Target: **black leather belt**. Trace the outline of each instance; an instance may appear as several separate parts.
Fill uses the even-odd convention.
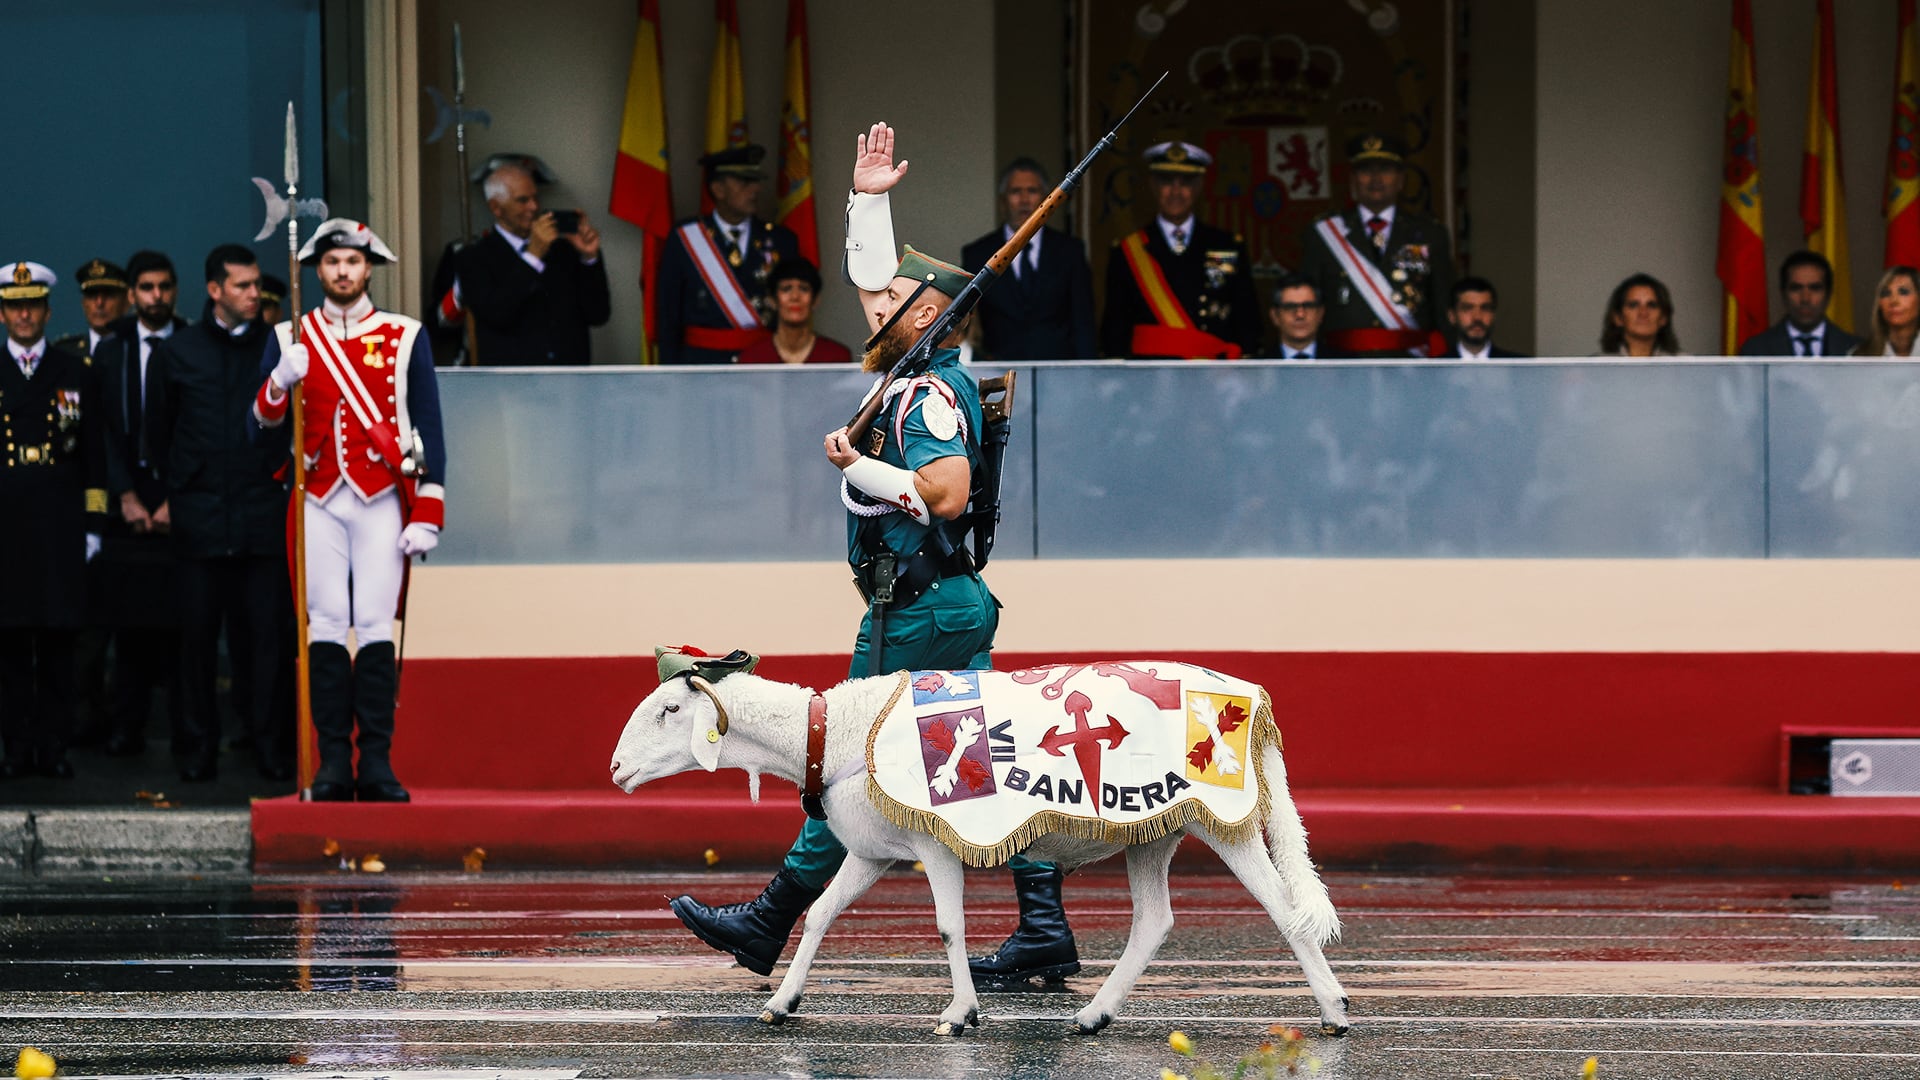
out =
[[[935,550],[924,548],[910,557],[895,557],[893,600],[886,606],[893,611],[912,604],[938,579],[972,575],[975,571],[971,555],[963,548],[956,547],[951,554],[943,557]],[[878,559],[870,557],[854,567],[854,582],[865,602],[872,604]]]

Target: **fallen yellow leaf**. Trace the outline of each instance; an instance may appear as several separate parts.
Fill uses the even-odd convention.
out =
[[[469,873],[477,873],[483,870],[487,852],[483,847],[475,846],[463,856],[463,869]]]
[[[714,866],[720,861],[720,857],[716,850],[708,848],[703,853],[705,861],[708,866]]]
[[[1598,1064],[1597,1057],[1589,1057],[1584,1063],[1582,1067],[1581,1073],[1583,1080],[1593,1080],[1597,1075]]]
[[[386,867],[379,854],[373,853],[363,856],[360,860],[359,865],[361,870],[368,873],[381,873],[385,871]]]
[[[23,1047],[16,1061],[16,1077],[20,1080],[43,1080],[54,1075],[56,1066],[55,1060],[49,1055],[33,1047]]]
[[[328,838],[324,843],[321,852],[323,856],[330,857],[338,855],[341,849],[339,844],[336,839]]]
[[[1174,1051],[1184,1056],[1192,1056],[1194,1052],[1194,1047],[1189,1037],[1183,1031],[1175,1030],[1170,1035],[1168,1041],[1170,1048]]]
[[[925,874],[926,870],[924,862],[916,860],[912,865],[912,869],[916,872]]]

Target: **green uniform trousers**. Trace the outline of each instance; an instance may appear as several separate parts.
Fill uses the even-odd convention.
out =
[[[940,579],[912,604],[886,613],[881,671],[990,669],[992,665],[991,649],[998,622],[998,603],[977,575]],[[808,818],[784,861],[784,867],[811,888],[823,888],[843,863],[847,853],[825,822]],[[848,678],[867,678],[872,640],[870,611],[862,620]],[[1044,866],[1015,855],[1009,866]]]

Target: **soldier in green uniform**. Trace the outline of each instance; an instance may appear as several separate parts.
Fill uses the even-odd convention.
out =
[[[115,264],[99,259],[92,259],[76,271],[76,282],[81,293],[83,315],[88,325],[86,331],[55,338],[52,345],[82,356],[92,357],[101,339],[107,335],[111,324],[125,315],[130,303],[129,284],[125,271]]]
[[[925,373],[872,389],[888,398],[862,446],[853,446],[844,427],[824,437],[825,456],[842,472],[841,498],[849,512],[849,560],[869,601],[882,575],[892,571],[894,602],[871,604],[858,632],[848,677],[904,670],[989,668],[999,605],[975,569],[956,521],[966,512],[981,459],[982,412],[977,383],[959,361],[963,326],[942,344]],[[906,353],[964,288],[972,274],[908,247],[896,266],[887,192],[906,170],[892,161],[893,131],[878,123],[861,140],[848,214],[847,269],[874,329],[863,367],[884,374]],[[772,883],[753,901],[713,908],[685,895],[674,899],[670,907],[697,936],[758,974],[769,974],[801,914],[822,892],[847,855],[825,821],[809,818]],[[997,953],[972,962],[975,979],[998,982],[1060,978],[1078,971],[1077,951],[1060,902],[1061,870],[1017,857],[1012,862],[1022,923]],[[876,611],[884,623],[876,634]]]
[[[1444,326],[1454,275],[1449,232],[1439,221],[1397,204],[1405,185],[1407,149],[1402,141],[1390,135],[1370,133],[1353,138],[1346,146],[1354,205],[1319,217],[1303,234],[1301,273],[1318,284],[1326,309],[1321,338],[1337,356],[1439,356],[1445,349],[1444,339],[1438,333]]]

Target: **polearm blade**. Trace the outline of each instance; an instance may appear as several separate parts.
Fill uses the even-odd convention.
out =
[[[299,178],[299,168],[295,111],[294,103],[290,100],[287,107],[284,146],[284,179],[290,197],[296,192]]]
[[[284,141],[283,173],[286,192],[284,196],[267,179],[256,177],[251,179],[265,201],[265,221],[254,241],[259,242],[268,238],[282,221],[288,222],[290,253],[298,250],[296,218],[307,217],[323,220],[329,215],[326,203],[320,199],[301,200],[296,198],[299,173],[298,148],[294,104],[290,101],[288,105]],[[297,280],[289,286],[297,290]]]
[[[471,186],[468,176],[468,159],[465,139],[466,115],[464,100],[466,82],[461,25],[456,21],[453,28],[454,72],[454,101],[456,152],[458,173],[456,179],[460,192],[461,238],[463,242],[471,242]]]

